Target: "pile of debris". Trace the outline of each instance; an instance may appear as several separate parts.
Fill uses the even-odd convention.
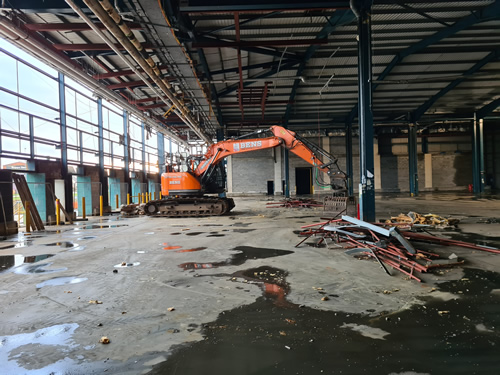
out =
[[[434,253],[416,249],[411,241],[419,241],[443,245],[458,246],[500,254],[500,249],[459,241],[409,231],[402,231],[397,226],[380,224],[373,224],[348,216],[343,215],[341,219],[329,219],[325,222],[303,226],[306,230],[299,233],[305,237],[296,247],[300,245],[308,239],[314,236],[320,238],[318,245],[329,240],[338,244],[349,254],[355,254],[375,259],[387,274],[391,275],[386,265],[401,272],[411,279],[422,281],[416,273],[424,273],[437,268],[453,266],[462,264],[464,260],[460,260],[455,256],[445,259]]]
[[[461,220],[454,218],[445,218],[441,216],[433,214],[422,215],[415,212],[410,212],[406,215],[402,213],[395,217],[391,217],[391,219],[386,221],[387,224],[405,225],[413,226],[414,225],[428,225],[438,227],[448,227],[457,225]]]
[[[275,208],[279,207],[294,208],[304,208],[319,207],[323,207],[323,204],[313,199],[308,198],[304,198],[292,199],[288,198],[278,202],[269,202],[266,204],[267,208]]]

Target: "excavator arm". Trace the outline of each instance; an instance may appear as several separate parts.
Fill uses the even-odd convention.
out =
[[[326,173],[330,176],[330,184],[334,189],[339,190],[345,189],[346,175],[340,169],[337,163],[337,159],[320,148],[304,139],[300,137],[294,132],[279,126],[273,126],[266,130],[274,136],[263,138],[244,139],[228,140],[219,142],[210,146],[202,160],[198,165],[194,172],[195,175],[201,178],[205,176],[211,167],[217,164],[226,157],[231,155],[283,146],[287,149],[318,169],[320,171]],[[332,164],[336,166],[336,171],[331,168]],[[259,134],[264,131],[258,131]]]

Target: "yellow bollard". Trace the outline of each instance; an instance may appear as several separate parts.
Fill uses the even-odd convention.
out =
[[[150,192],[147,194],[149,195],[149,199],[147,200],[151,201],[152,195],[152,193]]]
[[[154,199],[155,201],[157,198],[157,192],[155,192],[153,193]]]
[[[160,190],[159,195],[159,199],[162,199],[162,194]]]
[[[120,195],[116,194],[116,207],[118,210],[119,206],[119,196]]]
[[[142,199],[143,203],[147,203],[146,198],[146,197],[145,193],[142,193]]]
[[[25,218],[26,228],[26,232],[29,233],[31,232],[31,219],[30,206],[29,201],[26,201],[25,204],[25,213],[26,217]]]
[[[82,197],[82,215],[83,219],[86,219],[86,210],[85,197]]]
[[[139,204],[143,203],[141,201],[141,195],[142,194],[138,193],[138,204]]]
[[[130,195],[131,194],[127,193],[127,205],[130,205]]]
[[[104,196],[100,195],[100,215],[102,218],[103,214],[103,197]]]
[[[56,199],[56,225],[59,226],[60,224],[60,200],[58,199]]]

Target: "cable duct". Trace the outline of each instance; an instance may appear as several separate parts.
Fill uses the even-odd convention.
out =
[[[180,102],[170,90],[171,86],[167,81],[161,78],[161,73],[156,64],[139,42],[108,0],[83,0],[90,10],[94,13],[107,29],[125,49],[128,53],[141,67],[153,81],[165,94],[175,107],[174,112],[202,139],[210,145],[212,140],[192,117],[185,105]],[[108,40],[104,41],[108,44]]]
[[[96,81],[84,72],[69,59],[62,58],[41,41],[31,36],[4,16],[0,16],[0,32],[17,45],[28,51],[32,51],[35,55],[54,67],[59,71],[91,88],[97,95],[109,100],[117,102],[130,113],[135,115],[156,130],[188,148],[188,143],[167,129],[162,127],[154,121],[144,116],[142,112],[127,102],[118,94],[106,88],[106,86]]]

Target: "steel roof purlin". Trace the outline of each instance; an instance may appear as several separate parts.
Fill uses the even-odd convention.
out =
[[[412,121],[417,122],[432,106],[438,99],[445,95],[452,90],[461,83],[469,76],[480,70],[484,66],[490,62],[494,61],[500,57],[500,48],[493,51],[475,64],[471,68],[464,72],[462,77],[456,79],[449,84],[444,88],[430,98],[423,104],[412,113]]]
[[[326,38],[339,26],[351,23],[355,18],[354,13],[350,10],[338,10],[328,19],[327,17],[327,23],[316,37],[317,39]],[[309,60],[314,54],[319,47],[316,45],[310,45],[308,48],[297,70],[296,76],[301,76]],[[296,78],[289,97],[289,102],[292,102],[295,98],[296,93],[301,80]],[[289,103],[287,106],[283,123],[285,127],[287,126],[293,104]]]
[[[420,51],[445,38],[480,22],[485,22],[500,17],[500,1],[496,1],[488,6],[483,8],[456,22],[452,25],[437,32],[429,37],[423,39],[419,42],[398,53],[379,76],[377,80],[382,80],[387,77],[394,67],[406,57],[418,51]],[[357,104],[351,111],[346,119],[346,122],[352,122],[357,115],[358,109]],[[372,87],[373,91],[379,86],[375,83]]]

